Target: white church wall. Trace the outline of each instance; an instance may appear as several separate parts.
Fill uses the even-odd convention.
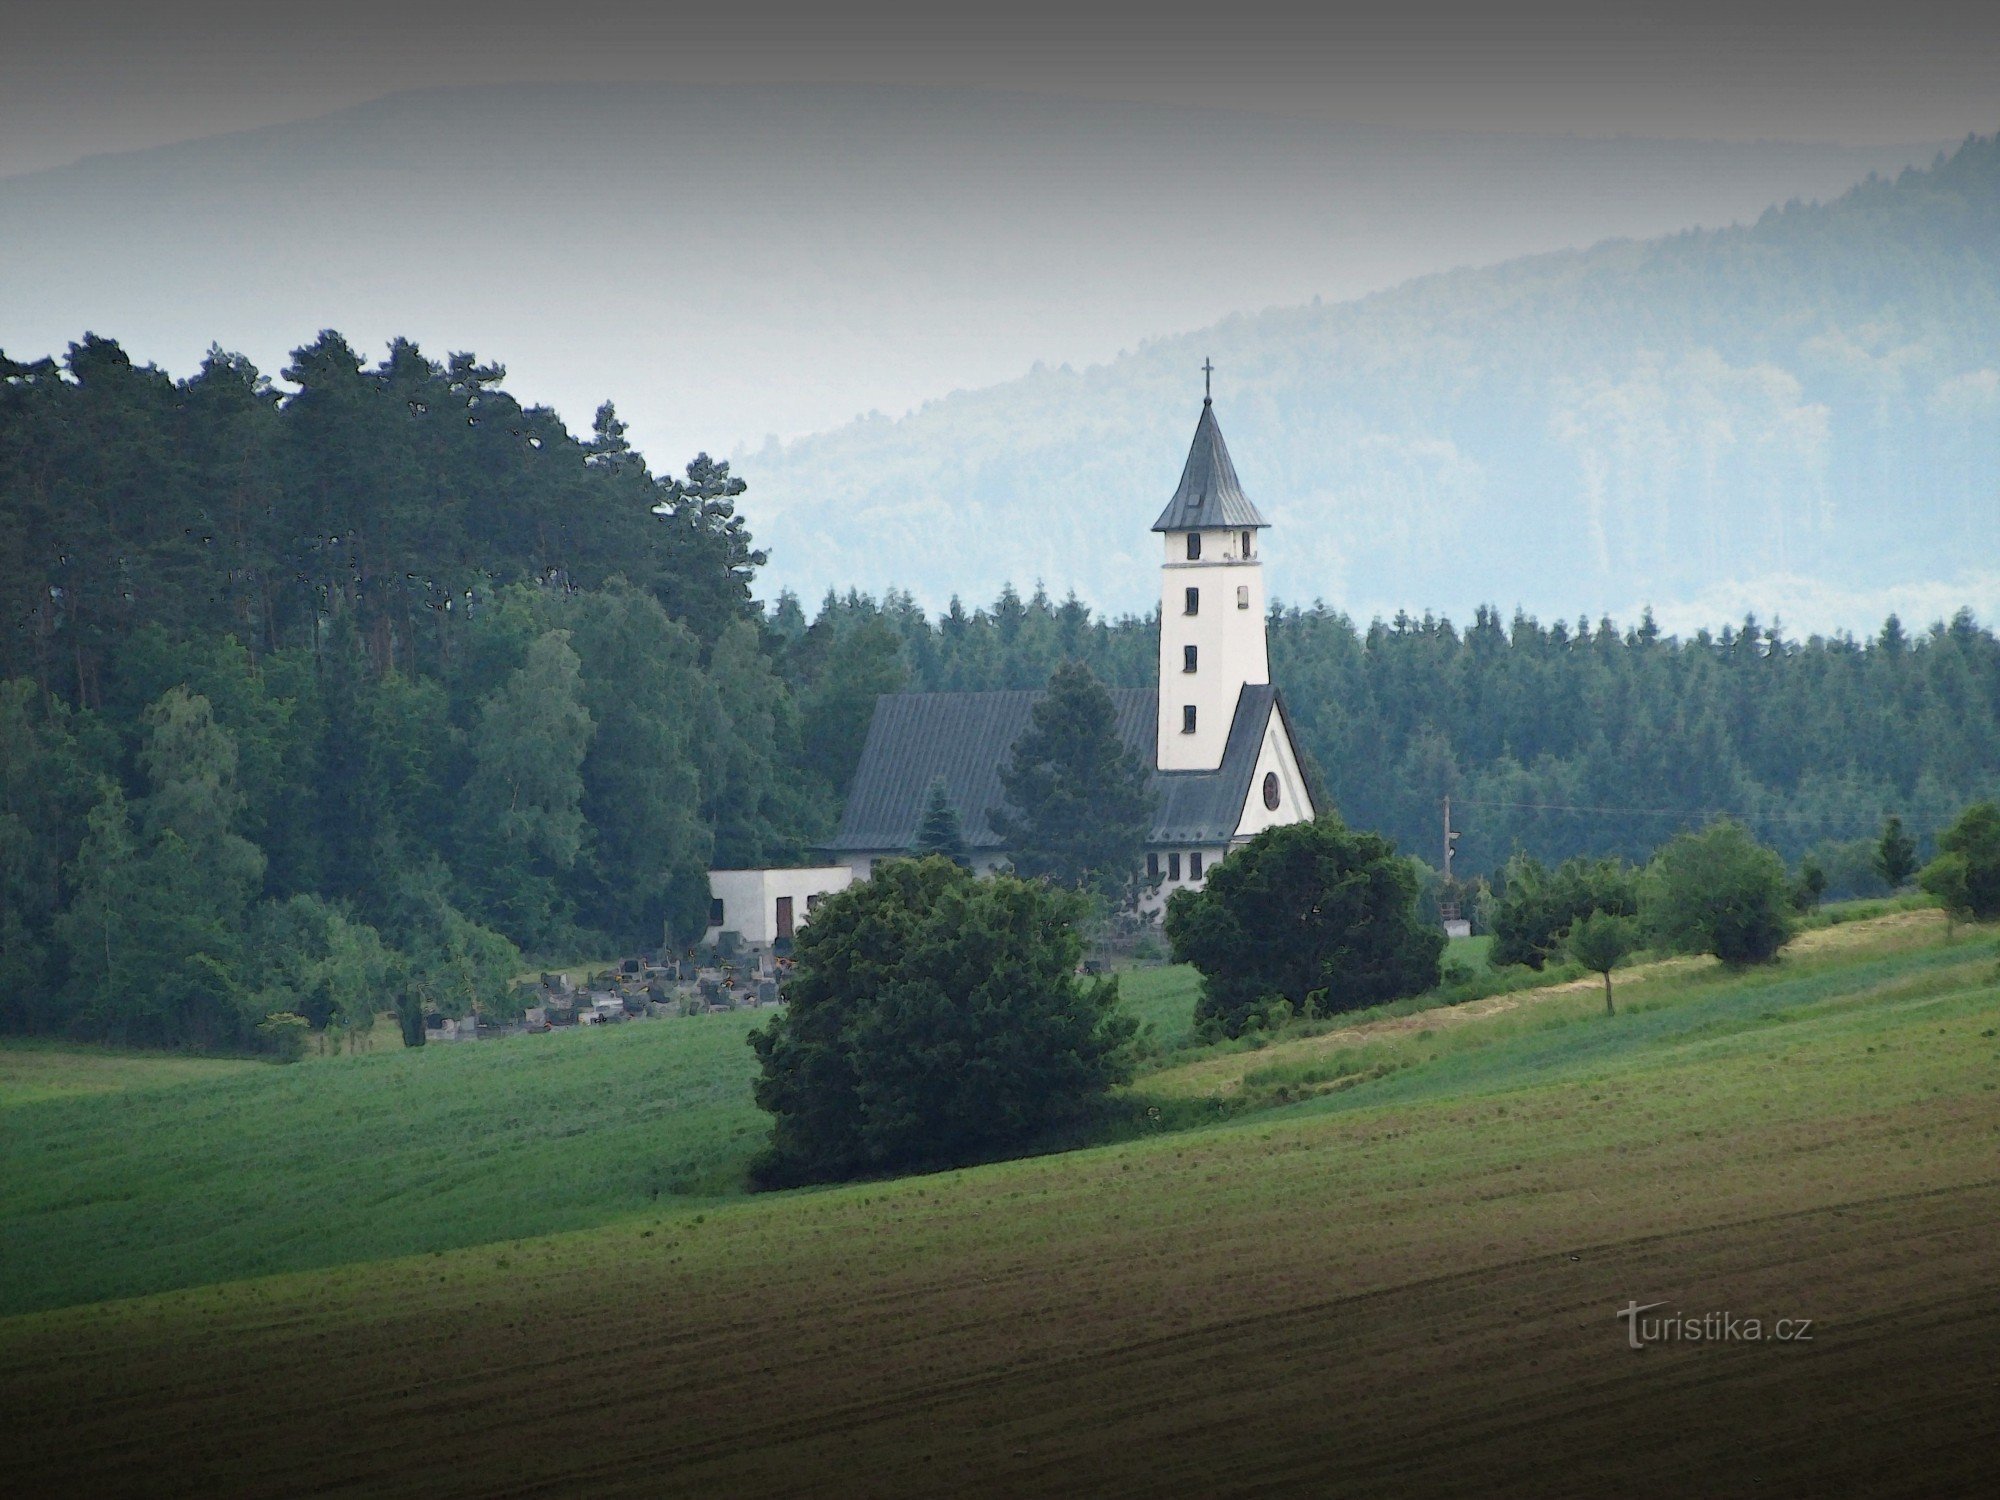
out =
[[[1162,849],[1150,851],[1160,861],[1160,877],[1157,883],[1142,887],[1137,907],[1142,915],[1157,916],[1163,913],[1168,900],[1176,890],[1204,888],[1209,871],[1228,854],[1223,846],[1194,846],[1170,850]],[[1179,857],[1179,875],[1173,874],[1172,855]],[[1201,871],[1193,874],[1194,856],[1199,856]]]
[[[1246,839],[1267,828],[1310,820],[1316,814],[1305,781],[1279,712],[1271,713],[1244,807],[1239,817],[1236,838]],[[1275,792],[1276,806],[1272,806],[1267,792]]]

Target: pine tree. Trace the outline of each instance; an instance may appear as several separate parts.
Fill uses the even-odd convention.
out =
[[[926,807],[912,852],[915,857],[942,856],[963,867],[971,867],[965,847],[959,813],[950,800],[944,779],[935,777],[930,785]]]
[[[1094,891],[1108,900],[1127,901],[1135,888],[1153,811],[1145,770],[1119,740],[1111,697],[1085,665],[1069,661],[1056,669],[1000,776],[1009,806],[988,813],[993,826],[1011,850],[1016,873],[1072,888]]]
[[[1914,841],[1904,831],[1901,818],[1892,814],[1885,820],[1875,854],[1874,867],[1893,891],[1907,884],[1917,870],[1916,848]]]

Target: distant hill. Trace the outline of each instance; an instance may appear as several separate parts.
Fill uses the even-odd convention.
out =
[[[1834,195],[1869,173],[1929,159],[1936,144],[1859,147],[1418,132],[1284,119],[1188,105],[1170,108],[967,90],[629,85],[488,87],[414,92],[311,119],[0,180],[0,347],[19,359],[54,353],[92,329],[185,376],[214,339],[274,372],[321,328],[336,327],[366,354],[403,335],[438,357],[466,348],[509,365],[510,389],[584,427],[598,401],[615,397],[637,443],[661,463],[829,428],[871,409],[902,413],[939,394],[1015,378],[1036,362],[1103,361],[1147,335],[1199,327],[1239,310],[1357,296],[1426,272],[1627,236],[1750,219],[1775,200]]]
[[[875,417],[807,440],[739,454],[753,526],[774,548],[766,585],[908,587],[923,601],[991,599],[1004,581],[1072,589],[1098,608],[1143,610],[1156,601],[1148,525],[1172,490],[1198,410],[1202,358],[1217,361],[1216,406],[1247,490],[1276,525],[1268,548],[1277,596],[1367,613],[1445,607],[1462,619],[1483,599],[1557,616],[1658,605],[1667,624],[1719,623],[1748,604],[1809,628],[1830,620],[1864,629],[1896,605],[1927,619],[1965,603],[1992,619],[2000,597],[2000,145],[1979,138],[1928,168],[1865,182],[1829,204],[1774,208],[1752,223],[1430,276],[1352,303],[1280,308],[1150,344],[1098,368],[1041,370],[1007,385],[949,396],[898,422]]]

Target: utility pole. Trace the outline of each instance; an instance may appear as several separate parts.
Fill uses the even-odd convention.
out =
[[[1452,877],[1452,864],[1455,841],[1459,835],[1452,828],[1450,797],[1446,795],[1443,799],[1443,850],[1442,873],[1445,880],[1449,881]]]
[[[1440,914],[1448,937],[1456,933],[1461,936],[1469,935],[1469,929],[1460,929],[1461,913],[1456,901],[1451,899],[1453,887],[1452,874],[1452,862],[1455,842],[1459,835],[1452,827],[1449,795],[1443,797],[1443,854],[1442,871],[1443,889],[1441,893]]]

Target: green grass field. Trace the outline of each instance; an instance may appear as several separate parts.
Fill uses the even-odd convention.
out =
[[[262,1067],[261,1062],[79,1047],[33,1039],[10,1038],[0,1042],[0,1112],[26,1105],[107,1093],[140,1091],[217,1079]]]
[[[1684,960],[1620,974],[1620,1016],[1606,1017],[1595,984],[1558,985],[1172,1062],[1136,1087],[1252,1111],[1158,1138],[902,1181],[752,1198],[674,1199],[672,1188],[720,1184],[758,1129],[753,1111],[713,1090],[750,1072],[741,1016],[308,1065],[6,1111],[8,1160],[5,1262],[43,1289],[34,1306],[98,1296],[84,1275],[36,1280],[35,1258],[85,1257],[116,1233],[136,1241],[109,1258],[133,1278],[153,1254],[179,1268],[163,1287],[291,1265],[290,1273],[0,1319],[0,1395],[20,1436],[0,1461],[10,1492],[148,1493],[163,1474],[204,1493],[337,1492],[739,1494],[866,1489],[872,1493],[1972,1494],[1987,1473],[2000,1309],[2000,984],[1991,929],[1945,944],[1932,913],[1813,933],[1776,966],[1739,974]],[[1628,1348],[1613,1311],[1630,1300],[1815,1320],[1813,1345]],[[1153,969],[1126,1001],[1161,1024],[1192,1007],[1187,976]],[[522,1119],[567,1118],[594,1087],[601,1109],[543,1156],[513,1135]],[[56,1121],[87,1138],[82,1169],[28,1151]],[[168,1145],[134,1138],[169,1133],[168,1098],[204,1132]],[[550,1236],[562,1214],[618,1205],[613,1221]],[[452,1144],[420,1173],[408,1136]],[[351,1154],[314,1158],[313,1131]],[[234,1207],[176,1208],[193,1191]]]
[[[0,1152],[10,1164],[0,1188],[0,1310],[12,1312],[253,1275],[453,1247],[598,1223],[674,1195],[703,1200],[739,1192],[743,1165],[762,1142],[767,1124],[748,1096],[755,1059],[743,1040],[756,1018],[738,1013],[314,1060],[292,1066],[74,1057],[59,1068],[41,1051],[0,1051],[9,1070],[131,1079],[126,1091],[48,1096],[0,1111]]]

